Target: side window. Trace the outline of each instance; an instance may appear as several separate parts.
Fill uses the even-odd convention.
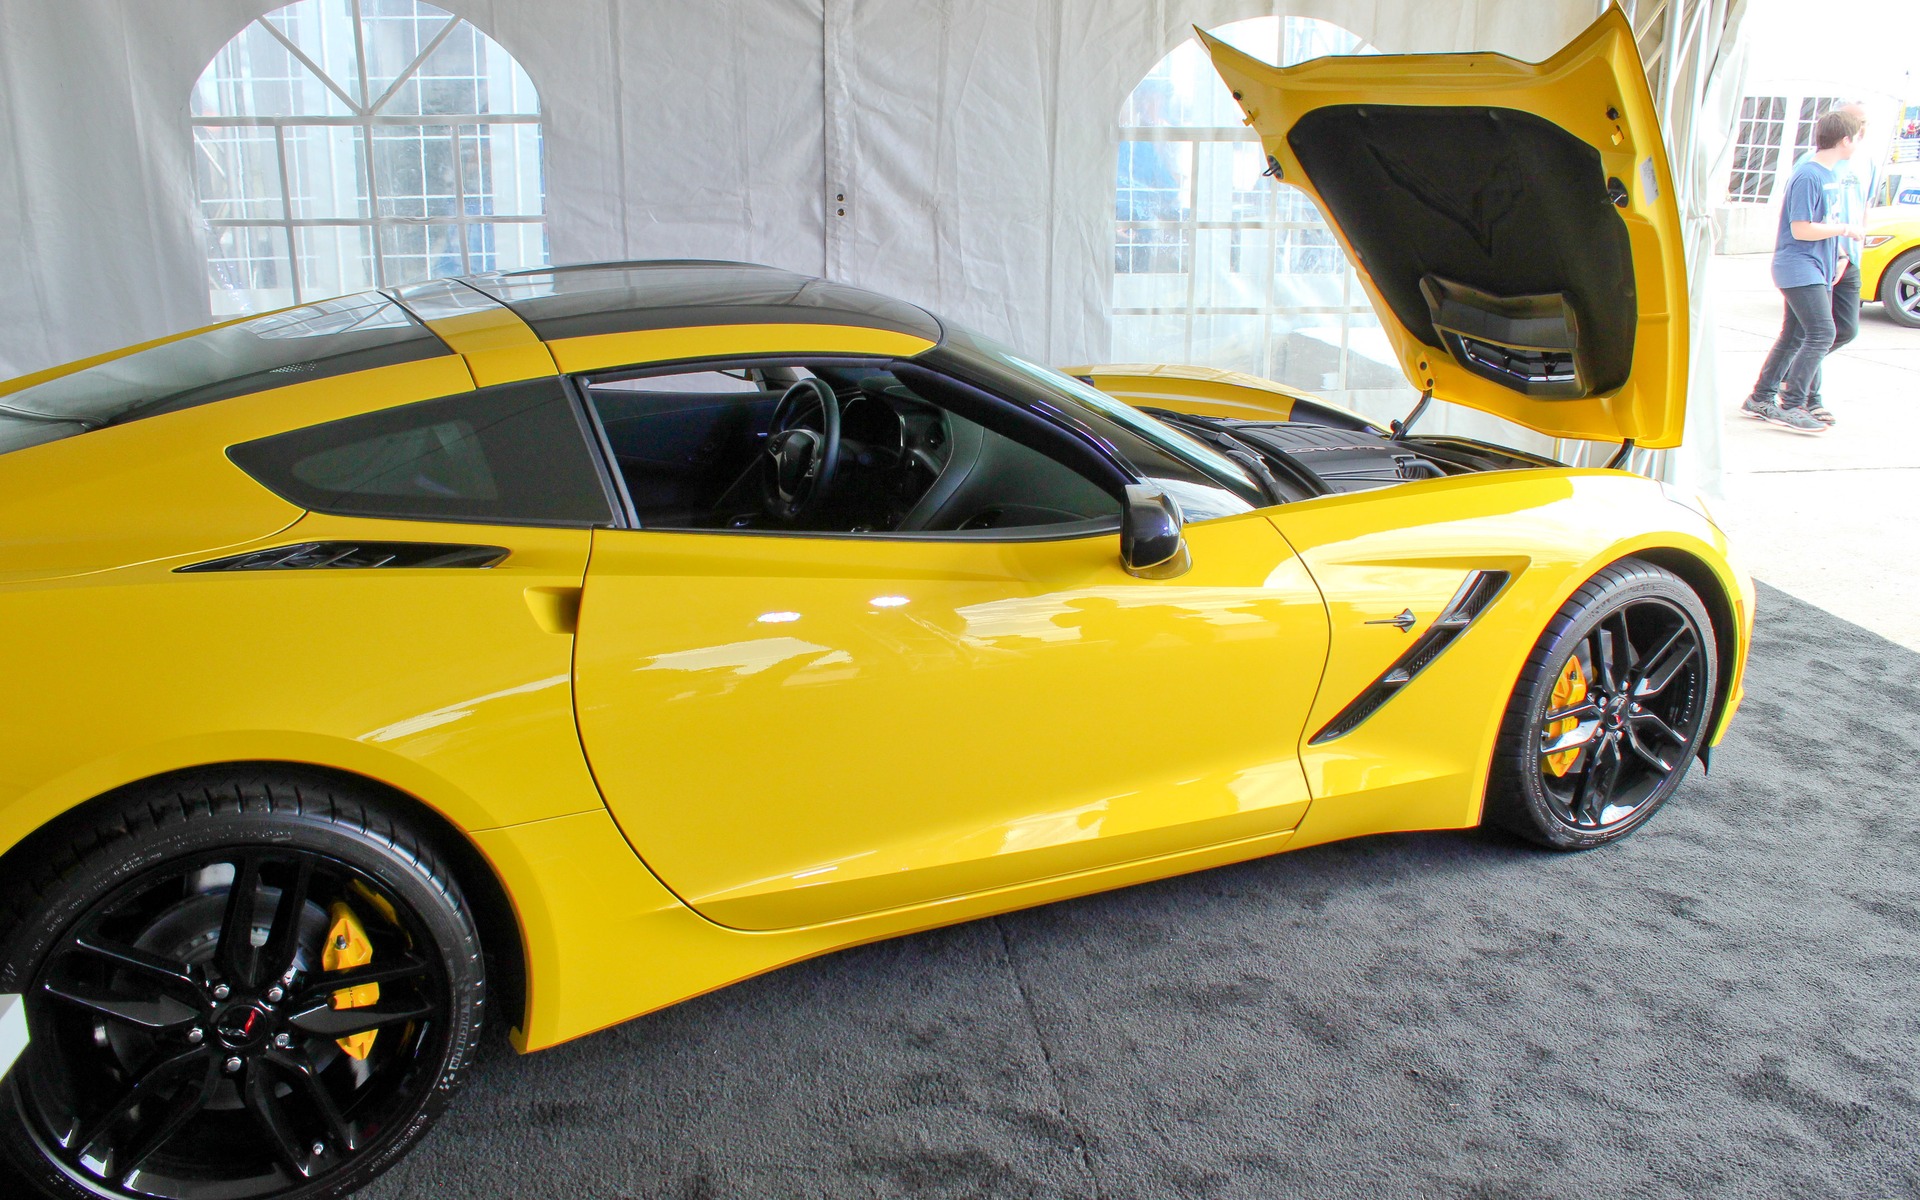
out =
[[[312,510],[341,515],[479,523],[581,526],[608,523],[612,514],[583,430],[563,384],[555,378],[504,385],[356,416],[230,447],[229,457],[262,484],[293,503]]]
[[[747,364],[581,380],[641,528],[658,529],[991,537],[1066,536],[1109,526],[1119,513],[1116,499],[1060,461],[964,417],[899,377],[885,360],[760,360]]]

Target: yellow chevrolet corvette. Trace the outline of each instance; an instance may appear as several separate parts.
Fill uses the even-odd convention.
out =
[[[1754,597],[1698,501],[1643,478],[1419,432],[1418,411],[1387,429],[1264,381],[1194,368],[1049,368],[901,301],[760,266],[674,260],[427,282],[237,321],[0,385],[0,851],[0,992],[24,994],[32,1041],[0,1092],[0,1147],[50,1197],[336,1197],[368,1181],[416,1142],[466,1071],[486,1018],[501,1018],[519,1050],[539,1049],[811,955],[952,922],[1356,835],[1494,824],[1554,848],[1597,847],[1646,823],[1721,735],[1738,702]],[[1283,179],[1308,189],[1336,225],[1417,388],[1552,435],[1672,447],[1683,427],[1687,321],[1679,222],[1644,77],[1618,9],[1546,64],[1475,55],[1319,60],[1283,70],[1210,46]]]

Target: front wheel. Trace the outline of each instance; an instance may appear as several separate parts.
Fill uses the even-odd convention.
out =
[[[1704,743],[1717,681],[1718,655],[1712,623],[1698,595],[1678,576],[1650,562],[1629,558],[1605,568],[1574,593],[1548,625],[1522,671],[1506,713],[1489,781],[1484,820],[1537,843],[1562,850],[1587,849],[1620,839],[1645,822],[1676,789]]]
[[[0,1090],[0,1148],[45,1196],[81,1200],[163,1197],[175,1200],[317,1200],[353,1191],[396,1160],[426,1130],[473,1054],[484,1007],[484,971],[476,930],[455,884],[426,841],[360,787],[312,774],[228,770],[137,789],[47,838],[9,875],[0,924],[0,990],[25,996],[32,1042]]]

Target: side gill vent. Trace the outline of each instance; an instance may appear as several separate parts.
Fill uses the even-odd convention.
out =
[[[1309,740],[1309,745],[1319,745],[1346,735],[1370,717],[1436,659],[1472,624],[1505,587],[1511,575],[1504,571],[1472,571],[1438,617],[1392,665]]]
[[[317,541],[289,545],[177,567],[176,573],[260,571],[323,569],[434,568],[491,568],[510,554],[505,547],[482,545],[410,542]]]

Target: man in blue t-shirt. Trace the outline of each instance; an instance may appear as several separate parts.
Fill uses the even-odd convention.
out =
[[[1842,237],[1835,239],[1840,271],[1832,289],[1832,315],[1836,332],[1830,353],[1851,342],[1858,333],[1861,278],[1859,264],[1863,247],[1857,239]],[[1837,180],[1837,207],[1833,203],[1835,192],[1829,189],[1830,218],[1844,225],[1864,225],[1870,201],[1879,184],[1877,167],[1866,154],[1858,154],[1832,164]],[[1742,409],[1751,415],[1763,418],[1766,405],[1777,403],[1777,393],[1794,345],[1784,329],[1761,369],[1756,386]],[[1817,369],[1809,387],[1805,408],[1828,426],[1834,423],[1834,415],[1825,407],[1822,397],[1822,370]],[[1865,106],[1857,101],[1837,106],[1861,119],[1863,139],[1867,116]],[[1796,171],[1814,158],[1811,151],[1794,164]]]
[[[1772,265],[1772,279],[1784,296],[1786,311],[1782,332],[1743,411],[1799,432],[1819,433],[1830,428],[1812,409],[1812,379],[1835,342],[1834,287],[1843,270],[1838,239],[1847,238],[1856,243],[1865,236],[1861,225],[1842,221],[1841,185],[1835,167],[1854,155],[1865,124],[1855,113],[1839,108],[1820,117],[1815,130],[1816,152],[1794,170],[1782,204]],[[1779,389],[1777,402],[1769,397],[1775,377]]]

